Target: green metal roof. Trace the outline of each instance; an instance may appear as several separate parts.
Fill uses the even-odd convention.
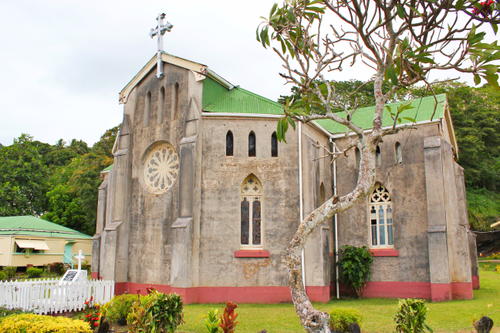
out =
[[[398,106],[406,103],[411,103],[412,108],[404,111],[397,117],[401,119],[400,124],[410,124],[416,122],[428,121],[443,118],[445,110],[446,98],[445,94],[436,95],[437,105],[435,109],[436,101],[433,96],[429,96],[409,101],[386,104],[383,115],[382,127],[393,126],[393,120],[387,107],[395,114]],[[372,128],[373,117],[375,110],[375,106],[359,108],[352,116],[352,122],[363,129],[368,129]],[[315,121],[316,123],[331,133],[335,134],[349,132],[348,128],[329,119],[322,119]],[[337,113],[343,118],[347,117],[345,111]]]
[[[283,114],[282,105],[278,103],[244,89],[237,86],[229,90],[211,78],[207,77],[203,82],[202,110],[207,112],[228,113],[244,113],[267,114]]]
[[[20,235],[44,237],[61,238],[92,239],[92,237],[61,225],[31,216],[13,216],[9,217],[0,217],[0,235]]]
[[[110,165],[102,170],[101,172],[111,171],[113,168],[113,164]]]

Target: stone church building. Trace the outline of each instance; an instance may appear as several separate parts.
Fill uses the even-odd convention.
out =
[[[97,230],[93,240],[92,273],[94,277],[116,280],[116,293],[144,293],[148,287],[180,294],[186,303],[235,302],[270,303],[291,301],[286,268],[282,262],[283,253],[301,218],[334,194],[343,195],[355,186],[359,155],[355,151],[333,163],[325,154],[325,149],[343,148],[347,141],[346,128],[327,121],[301,124],[287,133],[286,143],[276,141],[276,124],[282,113],[281,105],[230,83],[204,65],[162,53],[165,76],[155,77],[156,55],[139,71],[120,93],[120,101],[124,106],[123,120],[113,149],[114,165],[102,172],[103,181],[99,188]],[[364,291],[365,297],[416,297],[439,300],[472,298],[473,286],[478,286],[475,243],[468,226],[462,168],[455,161],[458,151],[445,95],[414,100],[407,115],[416,119],[416,129],[404,129],[394,136],[385,137],[377,152],[377,186],[369,197],[352,209],[337,216],[313,234],[304,251],[305,284],[312,301],[327,301],[336,296],[339,288],[335,263],[335,250],[343,245],[368,246],[374,257],[371,280]],[[355,113],[354,121],[369,131],[374,108],[362,108]]]

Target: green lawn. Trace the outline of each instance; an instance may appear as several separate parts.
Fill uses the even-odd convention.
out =
[[[480,273],[481,277],[481,289],[474,292],[474,300],[429,303],[428,323],[436,333],[447,332],[472,332],[472,320],[483,315],[489,315],[495,323],[494,332],[500,332],[500,274],[490,270],[482,269]],[[258,304],[240,304],[237,310],[239,323],[236,330],[239,333],[257,333],[264,329],[271,333],[280,333],[303,332],[291,304],[262,305]],[[332,301],[327,304],[315,304],[320,310],[330,311],[336,307],[345,307],[358,309],[363,314],[362,330],[367,333],[384,332],[393,332],[393,323],[392,318],[397,308],[397,300],[391,299],[364,299],[360,300],[346,300]],[[221,312],[224,305],[206,304],[185,305],[184,318],[185,324],[179,328],[179,332],[199,333],[206,332],[203,322],[206,314],[210,309],[219,308]]]

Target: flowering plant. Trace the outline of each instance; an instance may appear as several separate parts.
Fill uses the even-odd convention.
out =
[[[90,327],[93,329],[99,326],[99,322],[101,315],[100,309],[100,305],[97,303],[92,302],[94,301],[92,295],[89,299],[84,302],[85,306],[84,312],[85,314],[84,320],[89,323]]]

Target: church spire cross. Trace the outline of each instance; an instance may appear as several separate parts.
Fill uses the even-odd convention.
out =
[[[156,27],[151,29],[149,34],[151,38],[157,38],[157,75],[156,73],[157,78],[163,77],[163,63],[161,57],[163,50],[163,36],[166,32],[170,32],[173,27],[173,25],[167,21],[164,24],[164,20],[166,15],[165,13],[160,13],[156,19],[158,23]]]

